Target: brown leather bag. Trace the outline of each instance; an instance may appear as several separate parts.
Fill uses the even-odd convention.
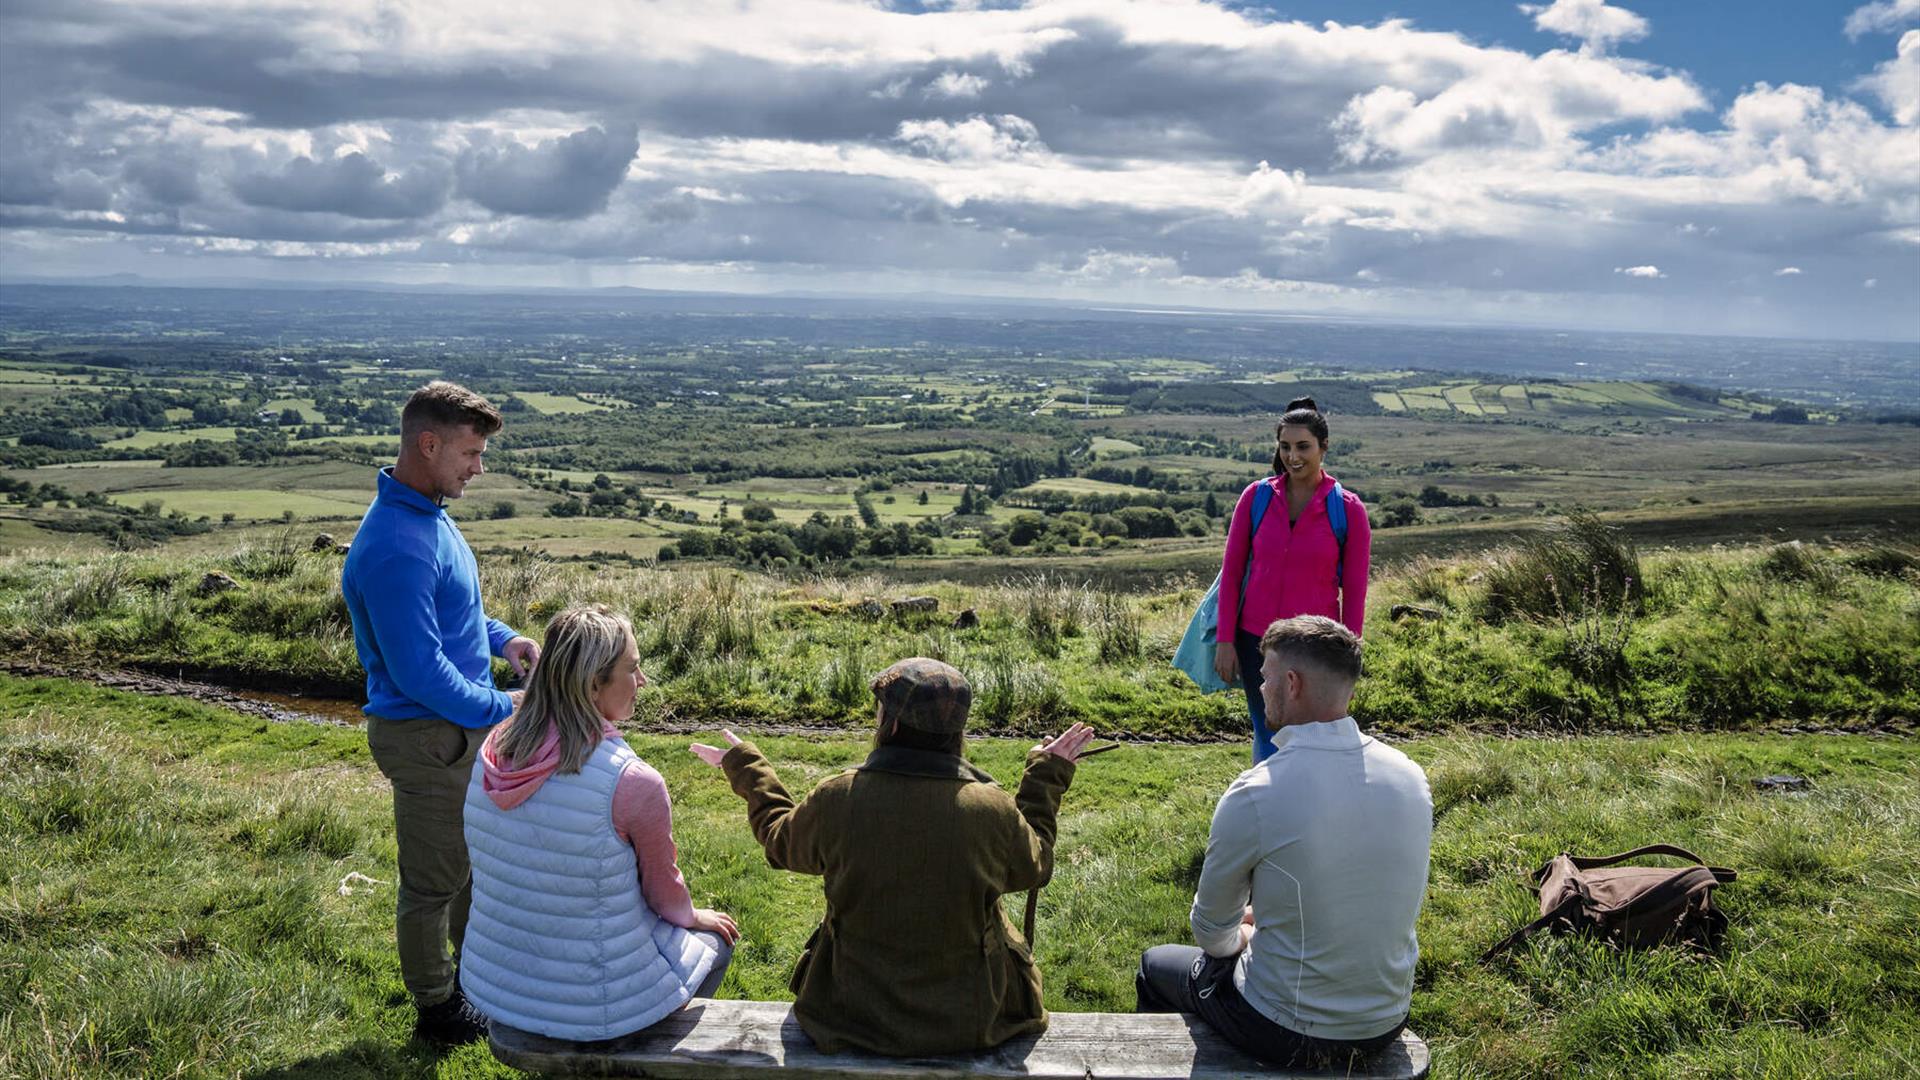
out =
[[[1642,948],[1677,940],[1710,949],[1717,946],[1728,920],[1712,903],[1712,889],[1737,878],[1735,871],[1706,865],[1692,853],[1672,845],[1654,844],[1607,857],[1589,858],[1563,853],[1540,868],[1533,877],[1540,890],[1541,916],[1489,949],[1480,959],[1484,963],[1543,929],[1556,933],[1590,933],[1625,948]],[[1640,867],[1604,868],[1645,855],[1670,855],[1695,864],[1684,868]]]

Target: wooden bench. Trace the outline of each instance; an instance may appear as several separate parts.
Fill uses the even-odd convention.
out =
[[[1035,1080],[1081,1080],[1167,1078],[1341,1077],[1410,1080],[1427,1075],[1430,1060],[1426,1045],[1410,1032],[1403,1032],[1398,1043],[1348,1069],[1280,1073],[1239,1052],[1194,1017],[1177,1014],[1053,1013],[1046,1033],[1019,1038],[984,1053],[920,1058],[889,1058],[858,1052],[822,1054],[800,1028],[788,1003],[701,999],[639,1034],[603,1043],[565,1043],[495,1023],[491,1028],[490,1049],[503,1063],[530,1072],[557,1075],[687,1078],[733,1077],[771,1070],[798,1080],[995,1077]]]

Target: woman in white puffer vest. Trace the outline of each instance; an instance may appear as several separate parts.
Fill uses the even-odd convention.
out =
[[[726,913],[695,908],[677,865],[666,786],[659,773],[635,756],[614,725],[631,717],[638,688],[645,683],[630,622],[602,605],[569,608],[553,618],[521,707],[485,739],[465,801],[465,834],[472,864],[472,905],[461,954],[459,981],[468,1000],[494,1022],[559,1039],[595,1042],[647,1028],[697,996],[711,996],[723,978],[739,930]]]

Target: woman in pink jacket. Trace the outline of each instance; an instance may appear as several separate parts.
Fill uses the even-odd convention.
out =
[[[1243,675],[1253,734],[1255,763],[1275,752],[1261,694],[1259,638],[1274,621],[1300,615],[1323,615],[1341,622],[1359,636],[1363,628],[1370,555],[1370,530],[1365,508],[1359,497],[1341,487],[1347,531],[1344,547],[1338,542],[1326,503],[1337,482],[1321,468],[1330,437],[1327,421],[1311,397],[1292,400],[1278,423],[1272,476],[1253,482],[1242,492],[1231,518],[1219,583],[1215,672],[1229,684]],[[1257,532],[1252,527],[1256,493],[1264,486],[1271,496]]]

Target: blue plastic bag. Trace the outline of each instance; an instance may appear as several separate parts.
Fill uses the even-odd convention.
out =
[[[1219,574],[1215,578],[1193,615],[1171,662],[1174,667],[1187,674],[1204,693],[1212,693],[1241,686],[1239,680],[1229,683],[1220,679],[1213,665],[1217,643]],[[1252,563],[1251,543],[1263,519],[1272,495],[1271,483],[1263,482],[1255,489],[1253,504],[1250,508],[1249,554],[1243,574],[1242,585],[1243,594]]]
[[[1228,683],[1221,680],[1214,668],[1217,639],[1219,577],[1217,575],[1198,606],[1172,659],[1172,666],[1186,673],[1204,693],[1211,693],[1239,686],[1239,682]]]

